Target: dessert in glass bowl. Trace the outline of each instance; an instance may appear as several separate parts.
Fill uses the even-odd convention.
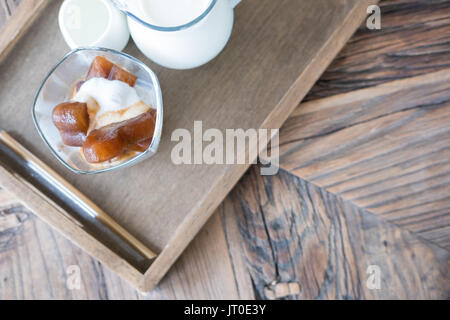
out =
[[[52,113],[53,122],[59,131],[63,142],[66,146],[80,147],[86,162],[97,164],[135,156],[139,152],[143,152],[150,146],[155,129],[156,115],[156,110],[142,101],[134,87],[137,77],[121,67],[113,63],[103,56],[97,56],[93,61],[86,77],[75,84],[70,101],[61,103],[55,107]]]
[[[154,73],[143,64],[132,57],[112,50],[97,48],[81,48],[75,50],[63,59],[44,81],[36,97],[33,109],[33,118],[41,136],[59,160],[73,171],[80,173],[99,173],[130,165],[157,152],[162,129],[162,100],[159,84]]]

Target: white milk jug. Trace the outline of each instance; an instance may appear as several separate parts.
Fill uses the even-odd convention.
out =
[[[190,69],[203,65],[217,56],[227,44],[233,28],[234,16],[233,9],[241,0],[111,0],[116,6],[127,15],[130,32],[137,46],[148,58],[165,67],[176,69]]]

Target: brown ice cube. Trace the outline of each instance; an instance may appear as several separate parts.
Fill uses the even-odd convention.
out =
[[[118,80],[128,84],[133,88],[138,78],[126,70],[113,63],[104,57],[98,55],[93,61],[87,76],[86,80],[93,78],[104,78],[110,80]]]
[[[154,113],[150,112],[146,113],[131,119],[106,126],[92,131],[88,136],[83,146],[83,152],[87,161],[91,163],[99,163],[107,161],[119,156],[129,149],[130,146],[143,149],[150,139],[150,144],[154,133],[155,127],[155,120]]]
[[[150,147],[152,140],[152,138],[148,139],[146,139],[134,144],[130,145],[128,149],[132,151],[143,152],[144,152]]]
[[[79,103],[77,102],[73,103],[69,102],[67,103],[62,103],[55,107],[52,114],[52,119],[54,124],[60,132],[64,144],[71,146],[83,146],[89,126],[89,116],[86,103]]]
[[[85,157],[88,162],[93,163],[99,163],[107,161],[112,159],[122,154],[126,148],[127,144],[126,140],[120,135],[118,128],[113,128],[108,126],[100,129],[94,130],[89,134],[83,146],[83,152]]]
[[[103,78],[107,79],[114,65],[112,62],[105,58],[101,56],[97,56],[93,61],[90,67],[86,80],[88,80],[92,78]]]
[[[108,79],[111,80],[118,80],[126,83],[133,88],[138,78],[124,69],[119,67],[116,65],[114,65],[111,70]]]

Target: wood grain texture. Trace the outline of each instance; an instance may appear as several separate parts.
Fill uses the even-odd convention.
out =
[[[17,8],[21,2],[23,0],[1,0],[0,3],[0,26],[1,28],[12,15],[13,13]]]
[[[15,10],[19,4],[20,4],[21,0],[1,0],[0,3],[0,29],[12,15]]]
[[[126,244],[139,256],[141,260],[146,260],[150,261],[156,258],[156,254],[154,253],[141,243],[119,225],[106,213],[102,210],[86,196],[82,194],[53,170],[39,159],[32,154],[8,134],[4,131],[0,131],[0,144],[7,150],[11,151],[24,161],[23,165],[34,168],[34,172],[46,177],[47,184],[50,184],[60,192],[66,195],[69,200],[73,203],[77,203],[81,207],[88,208],[89,211],[83,209],[84,215],[92,216],[104,227],[111,231],[113,235],[119,237],[118,241]],[[41,189],[40,196],[47,202],[56,201],[58,200],[45,193]],[[38,215],[42,216],[45,221],[46,219],[45,215],[49,212],[37,212]],[[36,183],[36,181],[22,179],[30,184]],[[34,193],[36,184],[28,191]],[[15,194],[18,198],[24,193],[29,193],[21,191],[20,194]],[[64,211],[62,205],[56,209]],[[78,223],[83,226],[84,221],[79,220]],[[55,212],[49,213],[55,216]],[[21,170],[13,168],[10,170]],[[66,215],[70,215],[70,210]],[[28,177],[33,176],[31,173]]]
[[[450,253],[434,244],[425,243],[414,235],[328,192],[310,183],[282,171],[275,177],[261,177],[258,167],[253,167],[244,177],[219,209],[227,227],[238,231],[228,234],[228,239],[240,239],[241,253],[247,260],[247,267],[258,298],[306,299],[449,299]],[[367,267],[377,265],[381,272],[381,290],[372,290],[365,285],[368,278]],[[297,294],[290,294],[289,287],[293,288]]]
[[[122,275],[124,279],[128,281],[137,287],[141,286],[142,278],[142,272],[132,265],[126,260],[118,256],[114,249],[107,246],[96,238],[93,234],[87,232],[79,222],[58,206],[51,200],[41,195],[43,194],[17,174],[8,170],[0,165],[0,186],[19,200],[28,209],[33,212],[37,213],[40,218],[56,230],[60,232],[64,231],[64,236],[74,241],[78,245],[116,272]]]
[[[279,128],[365,17],[367,4],[374,1],[344,0],[305,1],[287,0],[274,2],[270,0],[246,0],[237,7],[234,34],[226,49],[212,62],[201,68],[188,71],[179,71],[163,69],[144,58],[133,44],[126,51],[147,63],[157,73],[163,89],[165,102],[165,130],[158,154],[150,160],[128,169],[93,177],[72,174],[60,165],[45,148],[32,126],[28,108],[35,92],[22,90],[16,83],[26,83],[29,88],[37,88],[46,73],[68,49],[57,30],[58,1],[52,1],[44,16],[33,26],[33,33],[27,34],[14,50],[13,58],[0,66],[0,73],[6,84],[0,88],[0,105],[20,108],[4,108],[6,121],[0,121],[0,125],[47,163],[54,167],[68,180],[97,203],[127,230],[160,255],[147,272],[144,287],[148,290],[156,284],[214,211],[249,166],[195,165],[175,166],[171,160],[171,151],[175,143],[170,141],[171,132],[179,128],[186,128],[191,131],[195,120],[203,120],[205,128]],[[127,189],[116,187],[126,185]]]
[[[420,75],[450,67],[450,0],[385,0],[380,2],[381,12],[381,30],[369,30],[363,25],[347,44],[313,88],[304,100],[311,100],[373,86],[392,81]]]
[[[412,78],[388,83],[378,86],[301,104],[286,123],[280,132],[281,167],[302,178],[356,205],[410,230],[443,247],[450,248],[450,169],[449,161],[450,139],[450,69]]]
[[[195,239],[159,286],[147,297],[141,296],[125,282],[39,221],[5,192],[0,193],[0,298],[43,298],[50,297],[71,299],[215,298],[235,298],[254,298],[253,287],[258,298],[290,299],[311,297],[318,298],[449,298],[449,260],[448,253],[375,215],[302,179],[293,178],[284,172],[279,177],[263,178],[254,169],[248,173],[220,209],[224,232],[215,215]],[[348,91],[361,84],[365,87],[398,79],[399,72],[424,73],[445,68],[446,42],[439,43],[438,37],[446,38],[445,18],[435,18],[446,9],[430,10],[431,6],[443,5],[444,1],[433,1],[419,7],[409,4],[426,1],[382,1],[384,28],[390,17],[399,17],[389,41],[398,45],[383,44],[380,50],[386,47],[394,51],[399,48],[410,53],[399,55],[398,63],[408,58],[409,67],[396,68],[387,51],[378,59],[374,59],[370,50],[362,50],[369,43],[384,40],[375,33],[361,28],[346,48],[356,55],[353,61],[350,56],[335,61],[331,68],[347,62],[348,70],[342,65],[339,70],[342,79],[357,79],[352,83],[339,82],[340,77],[335,74],[333,79],[322,81],[318,97]],[[428,155],[427,146],[419,146],[417,159],[409,164],[400,163],[384,173],[390,180],[369,185],[376,172],[365,180],[361,176],[362,189],[372,193],[384,188],[391,189],[406,182],[420,183],[424,187],[423,177],[444,174],[448,168],[441,161],[449,156],[445,149]],[[304,121],[307,113],[296,108],[297,119],[288,121],[299,138],[342,130],[349,118],[351,126],[370,121],[377,111],[373,106],[365,119],[364,111],[345,113],[338,98],[337,112],[333,113],[335,123],[315,109],[318,124]],[[431,217],[431,233],[438,236],[435,226],[437,216],[447,213],[448,199],[423,203],[415,208],[406,208],[402,214],[402,223],[411,222],[409,229],[426,224],[428,220],[423,218],[422,212],[433,211],[438,215]],[[410,90],[391,95],[394,112],[418,108],[409,104],[413,101],[439,100],[441,94],[447,100],[448,90],[439,85],[442,90],[436,90],[422,98],[423,86],[416,95]],[[65,284],[65,268],[74,263],[80,265],[83,278],[82,291],[68,291]],[[382,271],[382,291],[368,290],[365,285],[367,264],[381,262]],[[435,34],[422,26],[414,35],[415,41],[403,42],[411,24],[428,19],[427,25],[436,25]],[[436,47],[444,54],[411,54],[428,40],[436,42],[426,50]],[[371,74],[384,67],[394,78],[379,77],[370,83]],[[365,76],[354,71],[350,60],[358,64],[371,66]],[[43,251],[32,243],[48,242]],[[388,85],[386,94],[392,94],[397,88]],[[430,77],[427,82],[432,89],[436,77]],[[232,267],[227,256],[221,255],[227,248],[230,254]],[[389,110],[381,108],[378,116],[383,117]],[[443,227],[441,237],[448,239],[448,234]],[[406,93],[405,106],[401,106],[402,96]],[[427,168],[422,161],[435,165]],[[419,212],[418,217],[406,215]],[[372,39],[361,39],[362,34]],[[227,237],[226,246],[221,237]],[[428,31],[426,38],[420,35]],[[385,11],[388,4],[391,11]]]
[[[2,62],[15,45],[25,33],[35,20],[43,11],[48,4],[50,0],[0,0],[0,63]]]
[[[0,189],[0,300],[13,299],[84,299],[101,300],[110,299],[114,300],[157,299],[229,299],[252,298],[252,287],[244,288],[241,283],[238,293],[237,284],[233,281],[234,276],[220,219],[218,215],[213,216],[198,235],[162,282],[148,295],[141,294],[128,283],[59,234],[29,211],[9,193]],[[69,276],[66,272],[70,266],[79,266],[81,273],[81,286],[79,290],[69,290],[66,283]]]

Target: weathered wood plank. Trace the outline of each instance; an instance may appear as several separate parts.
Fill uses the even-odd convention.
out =
[[[4,15],[0,17],[0,63],[5,58],[19,40],[25,33],[35,20],[42,12],[48,4],[50,0],[22,0],[18,1],[12,0],[0,0],[3,2],[1,10],[6,11]]]
[[[305,100],[311,100],[373,86],[386,82],[420,75],[450,67],[450,0],[401,0],[387,1],[380,1],[382,24],[382,30],[368,30],[364,24],[352,38],[309,93]]]
[[[6,21],[9,16],[9,11],[6,5],[6,2],[4,1],[0,1],[0,29]]]
[[[220,219],[218,215],[213,216],[194,240],[160,285],[147,296],[140,294],[125,281],[60,235],[27,210],[5,190],[0,190],[0,300],[11,299],[229,299],[252,298],[252,288],[240,286],[238,291],[234,276]],[[68,277],[67,271],[69,266],[79,266],[81,274],[81,289],[69,290],[66,284]]]
[[[419,234],[425,238],[449,248],[450,236],[450,167],[449,163],[450,137],[450,70],[444,70],[435,73],[388,83],[379,86],[301,104],[282,129],[280,135],[281,167],[300,177],[384,218]]]
[[[0,28],[3,26],[16,9],[22,0],[0,0]]]
[[[257,167],[253,167],[246,175],[221,207],[221,212],[229,224],[235,224],[238,231],[228,235],[228,238],[241,239],[241,254],[247,257],[248,267],[258,298],[271,298],[274,294],[270,289],[281,285],[279,298],[291,299],[448,299],[450,253],[435,245],[423,242],[415,236],[352,204],[303,180],[293,177],[282,170],[279,175],[271,177],[261,177]],[[381,290],[372,290],[366,284],[368,277],[367,270],[370,265],[376,265],[381,269]],[[295,295],[287,295],[289,286],[300,289],[300,293]],[[227,219],[231,215],[236,219]]]

